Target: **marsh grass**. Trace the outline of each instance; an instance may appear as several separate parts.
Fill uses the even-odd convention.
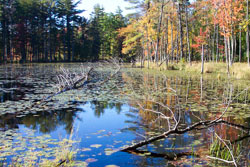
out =
[[[231,69],[231,72],[233,76],[234,77],[238,79],[250,79],[250,66],[249,68],[248,64],[244,63],[234,63]]]
[[[148,68],[149,65],[149,69],[155,69],[160,71],[167,70],[182,70],[181,65],[183,64],[179,64],[173,63],[175,64],[169,64],[168,66],[164,63],[163,63],[159,66],[160,65],[153,62],[145,62],[143,66],[143,68]],[[141,63],[136,63],[136,67],[139,68],[141,67]]]
[[[238,157],[240,154],[240,146],[239,144],[233,145],[229,144],[230,150],[229,151],[228,148],[216,137],[214,137],[214,139],[210,146],[210,151],[209,149],[210,156],[222,159],[227,161],[231,161],[233,160],[231,155],[230,152],[230,151],[231,150],[234,156],[234,157]]]
[[[151,62],[149,62],[149,69],[152,69],[161,71],[172,70],[183,71],[195,74],[200,74],[201,72],[201,63],[199,62],[192,62],[192,64],[190,67],[189,63],[187,63],[183,61],[181,61],[181,62],[177,64],[176,63],[172,64],[169,64],[167,67],[165,63],[163,63],[160,67],[159,64],[158,64]],[[227,76],[227,64],[225,63],[220,62],[216,63],[211,62],[207,62],[204,66],[204,73],[209,74],[216,74],[217,78],[222,78]],[[250,79],[250,68],[247,63],[234,63],[230,68],[230,76],[237,79]],[[143,68],[148,68],[148,62],[145,62]],[[141,65],[140,63],[136,63],[136,67],[138,67],[138,69]]]
[[[222,73],[226,73],[227,71],[226,72],[227,68],[227,65],[224,63],[212,63],[208,62],[210,63],[205,63],[204,66],[204,73],[215,73],[217,74]],[[197,62],[193,62],[191,66],[190,65],[186,65],[186,71],[200,73],[201,71],[201,63]]]

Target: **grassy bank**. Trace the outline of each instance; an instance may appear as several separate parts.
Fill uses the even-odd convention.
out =
[[[183,63],[173,64],[169,64],[168,67],[165,63],[160,66],[155,63],[149,62],[149,66],[147,62],[145,62],[144,67],[145,68],[147,68],[162,71],[172,70],[190,72],[188,73],[200,74],[201,72],[201,63],[195,62],[194,61],[190,67],[190,64],[188,63]],[[230,76],[237,79],[250,79],[250,68],[247,63],[234,63],[230,68]],[[207,74],[217,74],[218,77],[227,75],[227,64],[225,63],[216,63],[208,62],[210,63],[205,63],[204,68],[204,73]],[[140,67],[141,65],[142,64],[138,63],[137,62],[136,67]]]

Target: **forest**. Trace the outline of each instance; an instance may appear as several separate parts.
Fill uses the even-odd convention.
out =
[[[60,167],[72,166],[89,167],[105,167],[186,166],[250,166],[250,91],[249,0],[103,0],[0,0],[0,167],[21,166]],[[89,6],[93,9],[88,18],[83,12],[89,12]],[[114,7],[113,11],[104,8],[107,4]]]
[[[96,5],[90,19],[87,19],[79,15],[85,10],[78,10],[77,7],[80,1],[76,2],[69,0],[1,0],[0,5],[0,10],[1,50],[1,62],[47,62],[96,61],[100,59],[105,59],[116,56],[121,57],[122,38],[118,36],[117,30],[126,25],[126,20],[121,13],[122,11],[118,8],[116,13],[105,13],[103,8],[99,5]]]
[[[116,13],[105,13],[104,8],[97,4],[94,8],[94,11],[89,19],[79,15],[85,11],[77,9],[77,5],[82,2],[75,2],[71,0],[1,0],[0,15],[1,45],[1,62],[52,62],[65,61],[69,62],[74,61],[97,61],[101,59],[107,59],[111,57],[118,57],[128,61],[150,62],[154,62],[159,66],[163,64],[183,62],[201,61],[210,62],[225,62],[230,66],[235,62],[249,62],[249,4],[248,0],[203,0],[195,1],[145,0],[124,0],[131,4],[131,13],[124,17],[120,8],[118,8]]]
[[[163,62],[170,63],[183,61],[191,64],[192,61],[211,62],[226,62],[230,67],[235,62],[248,62],[249,66],[249,2],[241,0],[237,1],[231,0],[212,0],[184,1],[173,1],[163,0],[153,1],[147,0],[142,3],[139,1],[131,1],[134,5],[135,8],[139,8],[142,14],[135,19],[131,19],[129,24],[127,27],[120,30],[120,34],[126,36],[124,42],[123,53],[131,56],[136,55],[138,59],[144,63],[145,60],[161,65]]]

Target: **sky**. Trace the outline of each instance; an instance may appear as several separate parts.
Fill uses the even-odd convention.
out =
[[[129,6],[129,3],[125,2],[123,1],[125,0],[82,0],[80,6],[79,4],[78,9],[82,9],[86,10],[80,15],[86,16],[84,17],[90,18],[90,15],[93,10],[93,8],[95,4],[99,4],[104,7],[105,11],[105,12],[110,13],[108,12],[113,12],[113,13],[117,10],[118,6],[122,9],[124,15],[129,14],[127,13],[131,13],[124,8]]]

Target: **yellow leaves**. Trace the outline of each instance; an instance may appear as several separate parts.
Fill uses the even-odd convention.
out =
[[[127,45],[134,42],[140,38],[141,36],[142,38],[142,33],[138,33],[138,34],[132,37],[127,40],[124,41],[124,44]]]
[[[247,26],[249,26],[250,22],[250,20],[242,20],[242,23],[241,21],[240,25],[245,32],[247,30]]]

